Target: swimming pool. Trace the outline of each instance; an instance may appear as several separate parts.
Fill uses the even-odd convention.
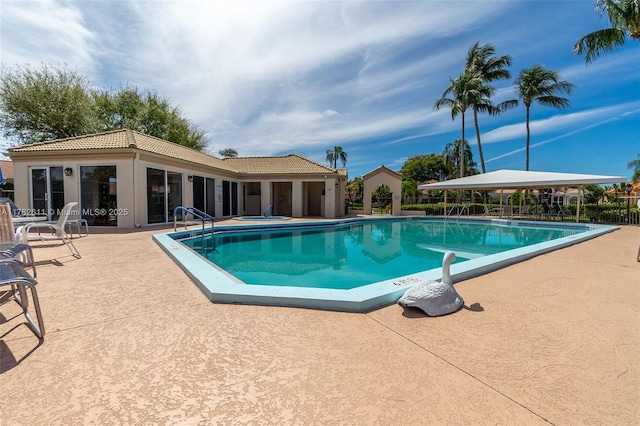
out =
[[[213,236],[192,232],[158,234],[153,237],[185,271],[212,301],[297,306],[350,311],[365,311],[396,301],[406,289],[423,280],[440,278],[442,257],[445,250],[453,250],[459,259],[450,270],[455,282],[475,276],[617,229],[616,227],[503,220],[499,219],[454,221],[445,222],[439,217],[422,217],[378,219],[363,218],[290,224],[278,224],[217,227]]]

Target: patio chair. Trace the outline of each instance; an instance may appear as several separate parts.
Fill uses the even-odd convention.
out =
[[[33,253],[30,245],[20,243],[13,223],[12,212],[12,206],[8,203],[0,203],[0,254],[1,258],[14,258],[20,261],[23,266],[30,266],[32,270],[33,279],[37,279],[37,275]]]
[[[483,205],[484,209],[484,216],[498,216],[500,212],[500,208],[491,208],[487,205],[485,204]]]
[[[36,287],[37,281],[26,272],[22,267],[21,262],[15,259],[0,258],[0,288],[7,286],[11,287],[13,294],[13,298],[20,306],[27,321],[27,324],[31,330],[38,338],[42,339],[45,334],[45,330],[42,316]],[[29,311],[29,297],[26,289],[30,290],[37,321],[33,320]]]
[[[78,204],[77,202],[70,202],[63,207],[59,218],[56,223],[46,222],[35,222],[19,227],[16,232],[21,242],[26,244],[30,241],[60,241],[69,248],[74,257],[79,258],[81,257],[71,239],[65,231],[69,217],[72,211]],[[37,231],[37,234],[32,233],[32,231]],[[48,231],[43,234],[42,231]]]
[[[502,207],[501,215],[499,216],[503,217],[507,216],[511,218],[513,218],[513,207],[510,205],[506,205]]]
[[[562,209],[559,203],[554,203],[551,205],[546,201],[542,203],[543,209],[542,217],[543,216],[550,218],[558,218],[562,219],[566,214]]]
[[[68,227],[70,237],[73,238],[73,226],[75,225],[77,228],[78,237],[82,237],[82,227],[84,227],[85,235],[86,236],[89,234],[88,221],[81,216],[77,210],[72,210],[73,214],[70,215],[67,221],[65,231]]]

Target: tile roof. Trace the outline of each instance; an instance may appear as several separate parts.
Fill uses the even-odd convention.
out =
[[[219,168],[225,170],[229,170],[222,160],[190,148],[139,132],[126,129],[113,131],[36,143],[23,145],[9,149],[9,153],[67,151],[96,150],[119,149],[127,149],[131,148],[191,162]]]
[[[98,150],[121,149],[135,149],[228,171],[241,173],[256,174],[299,174],[322,173],[336,173],[336,170],[295,154],[278,157],[239,157],[220,159],[193,149],[139,132],[126,129],[23,145],[8,149],[9,154],[16,153],[39,152]]]
[[[47,141],[28,144],[13,147],[8,150],[10,153],[17,152],[35,152],[58,151],[71,151],[91,149],[100,149],[129,148],[129,142],[126,130],[117,130],[108,132]]]
[[[312,173],[337,173],[334,169],[328,167],[316,162],[296,154],[292,154],[282,157],[238,157],[226,158],[222,161],[229,164],[235,170],[241,173],[260,174],[289,174]]]
[[[402,174],[398,172],[392,170],[383,165],[363,175],[363,179],[373,176],[379,173],[384,173],[382,172],[389,174],[389,175],[398,177],[402,180]]]
[[[4,160],[0,160],[0,167],[2,171],[2,176],[6,179],[13,179],[14,177],[14,166],[12,161]]]

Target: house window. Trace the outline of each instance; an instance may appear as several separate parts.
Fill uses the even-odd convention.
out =
[[[116,166],[80,166],[80,198],[82,217],[87,220],[89,225],[96,225],[117,226],[117,189]]]
[[[213,217],[215,217],[215,179],[211,178],[207,178],[200,176],[194,176],[193,183],[193,206]]]

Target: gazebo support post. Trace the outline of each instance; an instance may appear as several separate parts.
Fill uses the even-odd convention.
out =
[[[580,214],[581,196],[582,186],[578,186],[578,196],[577,203],[576,218],[576,222],[579,222]]]
[[[447,214],[447,191],[445,188],[444,193],[444,201],[443,212],[443,216],[446,216]]]

